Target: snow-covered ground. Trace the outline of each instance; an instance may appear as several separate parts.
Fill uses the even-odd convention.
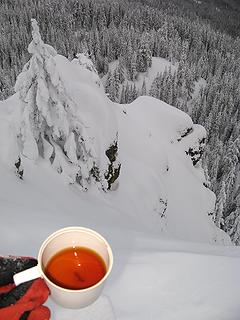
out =
[[[0,254],[27,255],[36,256],[42,241],[52,232],[62,227],[78,225],[93,228],[107,238],[112,247],[114,255],[114,267],[102,295],[93,305],[81,310],[67,310],[56,305],[49,299],[48,304],[52,311],[52,320],[78,319],[85,320],[97,319],[106,320],[118,319],[123,320],[176,320],[240,320],[240,288],[239,281],[240,259],[240,248],[232,246],[227,235],[218,229],[207,215],[213,210],[215,198],[214,194],[203,185],[204,178],[200,165],[194,167],[190,158],[186,153],[189,147],[197,148],[200,140],[205,136],[205,130],[201,127],[193,124],[189,116],[165,103],[149,97],[141,97],[128,106],[111,103],[91,79],[91,73],[71,66],[67,59],[57,56],[55,60],[66,90],[83,113],[82,118],[90,132],[105,132],[102,127],[101,108],[107,113],[108,108],[114,116],[118,132],[119,158],[121,165],[121,174],[114,191],[106,193],[93,184],[86,193],[76,185],[68,185],[62,175],[58,174],[47,160],[39,158],[34,161],[23,157],[24,180],[22,181],[15,176],[9,150],[14,147],[14,115],[19,106],[19,100],[17,95],[0,104],[0,202],[1,222],[0,226],[1,248]],[[91,110],[95,110],[99,106],[98,113],[91,116]],[[97,141],[101,141],[101,135]]]
[[[82,193],[73,186],[69,187],[62,182],[60,175],[53,171],[49,165],[41,160],[34,164],[29,163],[29,172],[24,181],[19,181],[10,173],[0,169],[1,179],[1,194],[0,198],[1,216],[0,232],[1,236],[1,254],[29,255],[36,256],[41,243],[50,233],[62,227],[76,225],[91,227],[104,235],[112,245],[114,256],[114,267],[101,297],[93,305],[81,310],[68,310],[57,306],[49,299],[48,304],[52,311],[52,320],[59,320],[77,319],[85,320],[139,319],[188,320],[239,320],[240,308],[240,288],[239,284],[240,254],[239,247],[217,246],[205,243],[178,240],[160,235],[155,225],[151,230],[141,223],[141,217],[134,219],[131,212],[122,210],[121,203],[113,206],[109,199],[111,195],[104,197],[96,192]]]
[[[28,163],[29,171],[24,181],[16,180],[14,175],[0,168],[1,182],[1,194],[0,198],[1,216],[0,232],[1,236],[1,254],[31,255],[36,256],[41,243],[50,233],[62,227],[76,225],[91,227],[101,233],[108,239],[112,246],[114,254],[114,268],[101,297],[93,305],[81,310],[67,310],[55,305],[49,300],[48,304],[53,312],[52,320],[82,319],[86,320],[97,319],[105,320],[120,319],[162,319],[166,320],[177,319],[186,320],[190,319],[209,320],[238,320],[240,312],[240,288],[239,284],[240,252],[238,247],[219,246],[203,243],[181,241],[173,238],[161,236],[156,227],[145,227],[141,222],[141,216],[134,218],[131,212],[122,210],[121,203],[113,206],[110,200],[112,195],[105,196],[93,190],[88,193],[82,193],[73,186],[69,187],[61,181],[61,176],[57,173],[44,161],[39,160],[36,164]]]

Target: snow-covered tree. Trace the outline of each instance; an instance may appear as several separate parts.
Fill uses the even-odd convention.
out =
[[[129,103],[135,100],[138,96],[138,91],[136,87],[136,84],[132,85],[131,85],[129,93],[128,102]]]
[[[15,89],[19,96],[21,103],[18,131],[18,139],[22,155],[35,161],[39,156],[48,159],[58,172],[62,174],[69,183],[73,183],[77,182],[82,188],[87,189],[90,182],[93,180],[97,181],[104,190],[109,188],[108,182],[106,177],[108,173],[101,170],[99,166],[98,156],[93,146],[92,141],[89,136],[84,122],[76,112],[76,103],[69,94],[59,74],[55,58],[57,53],[51,46],[44,44],[41,38],[36,20],[32,19],[32,41],[27,49],[32,56],[24,67],[22,72],[18,77],[16,82]],[[113,141],[114,146],[118,143]]]
[[[149,45],[147,41],[146,37],[142,37],[142,40],[137,52],[137,60],[136,58],[137,70],[139,72],[146,72],[149,67],[151,67],[152,63],[152,57],[151,52],[149,48]]]
[[[145,77],[142,84],[141,93],[142,97],[143,96],[147,94],[146,88],[146,84]]]
[[[123,83],[125,79],[124,70],[124,65],[123,58],[120,56],[119,58],[118,71],[120,83],[121,84]]]
[[[111,101],[116,102],[118,102],[119,98],[119,93],[120,83],[118,69],[117,67],[113,72],[109,71],[107,79],[105,85],[105,90],[109,97]]]
[[[149,90],[149,95],[156,98],[160,98],[160,92],[162,88],[161,87],[161,82],[162,78],[161,74],[158,73],[156,77],[154,79],[151,85],[150,92]]]
[[[94,62],[90,59],[90,55],[86,52],[82,53],[79,53],[76,55],[78,60],[78,63],[83,66],[90,71],[96,73],[97,75],[97,71],[96,68],[93,63]]]
[[[120,104],[122,104],[126,103],[125,94],[125,87],[123,84],[120,97]]]
[[[225,208],[226,200],[225,183],[226,182],[222,181],[220,192],[218,197],[218,201],[216,202],[215,211],[215,224],[219,227],[220,227],[222,222],[224,209]]]
[[[130,65],[128,70],[129,74],[129,79],[132,81],[136,80],[137,72],[137,54],[134,52],[131,57],[130,61]]]
[[[88,70],[92,73],[92,77],[94,81],[98,86],[98,87],[102,87],[102,83],[97,71],[97,70],[93,62],[90,57],[89,53],[85,52],[86,53],[79,53],[76,55],[77,59],[73,59],[72,61],[73,63],[77,63],[84,67],[84,68]]]
[[[225,220],[226,230],[230,236],[232,240],[236,245],[240,245],[240,207],[238,204],[236,208]]]

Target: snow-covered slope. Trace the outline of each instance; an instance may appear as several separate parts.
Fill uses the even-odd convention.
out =
[[[22,157],[25,178],[21,180],[15,175],[13,162],[16,143],[16,131],[17,116],[20,103],[18,94],[5,101],[0,103],[0,202],[1,222],[0,226],[1,254],[31,255],[35,256],[42,241],[52,232],[62,227],[76,225],[94,228],[108,239],[113,248],[115,261],[112,274],[101,298],[93,305],[80,311],[65,310],[48,301],[53,313],[52,320],[76,319],[93,320],[132,319],[195,320],[239,320],[240,308],[239,298],[240,288],[236,280],[239,276],[240,252],[238,248],[231,247],[228,236],[215,226],[208,215],[213,210],[215,197],[213,193],[203,185],[204,177],[199,162],[193,166],[193,161],[200,154],[206,131],[201,127],[193,124],[189,116],[165,103],[149,97],[141,97],[129,105],[120,105],[110,102],[96,82],[90,71],[76,65],[76,61],[71,63],[62,56],[56,55],[54,59],[66,92],[71,98],[92,137],[96,134],[95,145],[99,144],[100,151],[105,145],[106,132],[118,131],[118,156],[121,163],[121,173],[113,191],[103,192],[92,182],[87,192],[83,192],[77,184],[68,185],[62,175],[55,171],[49,160],[40,158],[32,160]]]
[[[179,110],[156,99],[144,96],[137,99],[131,104],[123,106],[110,102],[103,92],[91,78],[91,72],[79,67],[75,63],[71,63],[64,57],[57,55],[55,59],[58,72],[68,94],[74,102],[77,109],[76,114],[83,122],[94,142],[95,149],[103,150],[96,152],[103,155],[107,133],[113,131],[113,126],[118,133],[118,154],[121,165],[121,173],[114,191],[107,194],[97,194],[96,196],[103,199],[103,203],[107,200],[111,206],[122,212],[122,217],[134,219],[150,230],[163,231],[168,234],[179,238],[207,242],[222,242],[229,243],[228,237],[214,225],[208,215],[213,211],[215,198],[213,193],[203,185],[204,181],[203,173],[199,165],[194,166],[190,156],[186,154],[190,148],[198,150],[206,134],[202,127],[193,124],[189,116]],[[14,175],[14,166],[13,157],[16,146],[14,127],[18,120],[16,116],[21,105],[17,94],[5,102],[1,102],[1,124],[0,155],[1,167],[8,168],[8,173],[13,175],[16,183],[20,183]],[[26,157],[22,157],[25,178],[22,184],[28,183],[27,175],[30,165],[41,170],[37,162],[28,162]],[[45,165],[50,165],[47,159]]]
[[[157,319],[170,320],[176,319],[187,320],[239,320],[240,306],[240,288],[238,283],[240,263],[240,251],[238,247],[218,246],[193,242],[186,242],[160,235],[156,228],[146,228],[141,222],[141,215],[135,219],[131,214],[130,207],[128,212],[123,210],[120,202],[116,207],[109,198],[90,189],[87,193],[79,192],[78,188],[64,184],[59,174],[52,169],[45,161],[40,160],[35,163],[27,161],[28,171],[24,181],[17,180],[13,174],[0,167],[1,183],[0,207],[1,211],[0,237],[1,241],[1,254],[27,255],[36,256],[41,243],[50,233],[62,227],[73,225],[87,226],[93,228],[104,235],[110,241],[114,254],[114,267],[101,297],[92,305],[87,308],[79,310],[67,310],[56,305],[49,299],[47,303],[52,312],[52,320],[67,320],[71,319],[82,320],[136,320]],[[145,197],[141,192],[138,199]]]
[[[119,185],[118,195],[121,199],[126,212],[131,211],[137,219],[143,220],[144,225],[150,228],[162,229],[179,238],[206,242],[221,241],[228,241],[222,231],[218,230],[208,216],[214,209],[215,195],[203,185],[204,176],[200,166],[194,167],[191,158],[185,153],[191,148],[199,149],[200,143],[206,136],[204,128],[193,124],[189,116],[159,100],[145,96],[139,98],[125,108],[125,113],[120,111],[122,106],[118,106],[119,132],[119,147],[122,165],[122,170]]]

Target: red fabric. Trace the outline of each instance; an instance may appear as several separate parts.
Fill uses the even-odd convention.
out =
[[[0,320],[18,320],[25,311],[30,311],[36,309],[34,314],[33,312],[33,317],[28,319],[35,320],[46,320],[50,319],[50,312],[47,307],[39,308],[47,299],[49,294],[49,290],[47,286],[43,280],[39,278],[33,282],[32,286],[28,289],[25,295],[20,299],[19,299],[15,305],[11,305],[7,307],[0,309]],[[48,312],[45,310],[48,309]]]
[[[28,320],[46,320],[50,319],[50,312],[49,308],[48,308],[44,306],[41,306],[37,308],[32,311],[31,312],[28,318]]]
[[[15,284],[10,284],[0,287],[0,294],[5,293],[6,293],[14,288],[15,288]]]
[[[46,284],[43,279],[39,278],[37,279],[36,279],[26,293],[17,303],[20,303],[31,302],[34,308],[43,304],[47,299],[49,295],[49,290]]]

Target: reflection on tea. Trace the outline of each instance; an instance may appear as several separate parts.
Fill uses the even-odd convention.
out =
[[[85,247],[71,247],[62,250],[57,253],[51,258],[46,267],[44,271],[46,275],[51,281],[57,285],[67,289],[72,289],[76,290],[80,289],[84,289],[92,286],[99,282],[106,274],[106,267],[104,262],[100,255],[93,250]]]

